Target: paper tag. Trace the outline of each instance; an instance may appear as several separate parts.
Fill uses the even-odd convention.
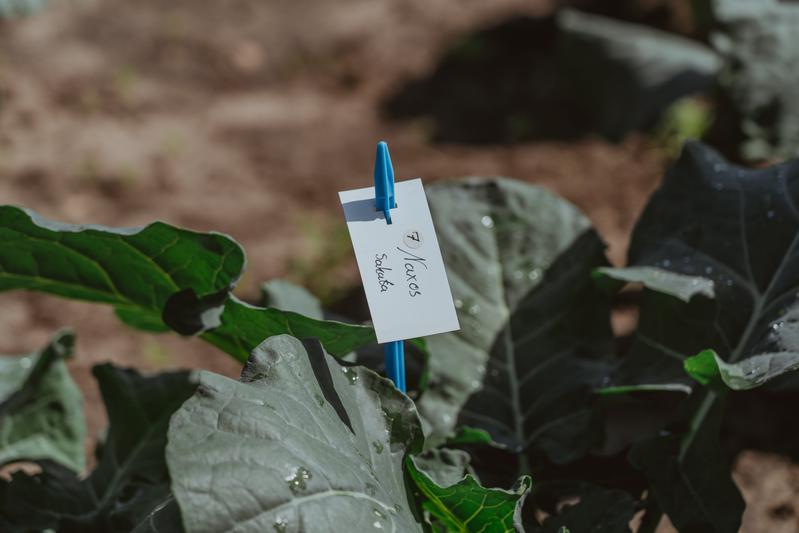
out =
[[[378,341],[382,343],[458,330],[459,325],[439,246],[421,179],[414,179],[395,183],[396,208],[391,210],[392,225],[387,223],[382,211],[376,210],[374,187],[339,192]]]

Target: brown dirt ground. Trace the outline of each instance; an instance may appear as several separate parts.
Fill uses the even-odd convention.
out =
[[[612,262],[622,263],[630,229],[648,194],[656,187],[665,159],[644,137],[631,136],[618,145],[593,138],[571,142],[538,142],[507,146],[467,146],[430,143],[425,121],[391,122],[380,116],[379,102],[404,82],[432,71],[442,50],[465,32],[513,15],[549,13],[553,2],[522,0],[454,0],[424,1],[323,0],[198,2],[187,0],[75,0],[57,2],[37,16],[0,24],[0,195],[2,202],[27,206],[55,220],[122,226],[140,225],[157,219],[195,229],[228,232],[248,251],[249,269],[237,292],[255,299],[260,281],[283,275],[307,283],[338,249],[330,249],[331,234],[342,226],[336,191],[370,184],[375,141],[388,139],[398,179],[419,176],[429,181],[466,175],[502,175],[548,186],[584,209],[607,241]],[[89,368],[102,360],[149,370],[179,367],[207,368],[233,377],[240,366],[199,340],[133,333],[119,324],[108,309],[36,295],[2,294],[0,298],[0,352],[21,353],[37,348],[56,328],[70,326],[78,332],[77,356],[70,368],[85,394],[90,432],[87,447],[107,421]],[[799,532],[799,475],[796,467],[779,458],[748,453],[740,457],[735,473],[749,503],[744,532]],[[355,284],[354,262],[346,252],[333,268],[337,284]]]

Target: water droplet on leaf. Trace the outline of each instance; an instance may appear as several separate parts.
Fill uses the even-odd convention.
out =
[[[353,369],[346,367],[342,367],[342,371],[349,381],[350,385],[356,384],[359,379],[357,372]]]
[[[484,215],[481,219],[481,224],[485,227],[490,229],[494,227],[494,221],[490,216],[486,215]]]
[[[286,518],[278,517],[273,524],[273,527],[276,532],[281,533],[285,533],[287,529],[287,522]]]
[[[309,470],[304,467],[300,466],[291,474],[285,478],[285,480],[292,493],[297,494],[305,490],[307,486],[307,481],[311,479],[312,476]]]

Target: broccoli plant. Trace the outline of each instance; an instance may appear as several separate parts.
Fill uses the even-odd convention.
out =
[[[754,171],[731,165],[710,149],[696,143],[686,145],[634,227],[626,267],[614,268],[606,261],[603,241],[577,207],[538,187],[503,178],[474,178],[434,184],[427,191],[462,328],[415,343],[411,393],[404,395],[377,371],[373,330],[368,326],[328,320],[320,304],[301,288],[275,281],[264,285],[264,306],[248,304],[230,295],[246,263],[241,249],[229,236],[193,232],[158,223],[134,230],[62,225],[16,207],[0,207],[0,290],[32,290],[111,306],[122,322],[138,329],[197,335],[245,364],[238,380],[207,372],[169,372],[150,376],[105,364],[94,369],[108,413],[110,428],[98,444],[96,466],[86,474],[82,449],[84,430],[79,394],[63,365],[72,350],[72,333],[60,331],[39,353],[0,360],[0,455],[6,475],[0,479],[0,530],[13,532],[52,531],[220,532],[243,531],[627,532],[635,515],[641,519],[640,531],[653,531],[665,513],[679,531],[737,532],[744,504],[729,472],[735,446],[722,446],[721,439],[745,432],[754,388],[775,402],[796,390],[799,349],[795,315],[799,281],[799,165],[794,162]],[[631,332],[614,332],[610,320],[620,301],[635,302],[639,320]]]

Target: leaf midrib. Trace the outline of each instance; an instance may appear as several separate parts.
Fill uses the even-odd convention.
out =
[[[508,376],[510,392],[509,402],[512,409],[514,424],[513,430],[515,434],[517,450],[514,450],[519,457],[518,471],[526,474],[529,470],[528,460],[522,447],[524,442],[523,415],[521,410],[518,379],[516,364],[516,352],[511,329],[512,327],[511,312],[508,295],[508,289],[505,282],[503,268],[497,268],[498,284],[502,294],[502,302],[505,313],[506,321],[502,331],[506,366],[505,370]],[[491,241],[494,246],[495,256],[502,266],[502,256],[498,241],[497,233],[493,232]]]

